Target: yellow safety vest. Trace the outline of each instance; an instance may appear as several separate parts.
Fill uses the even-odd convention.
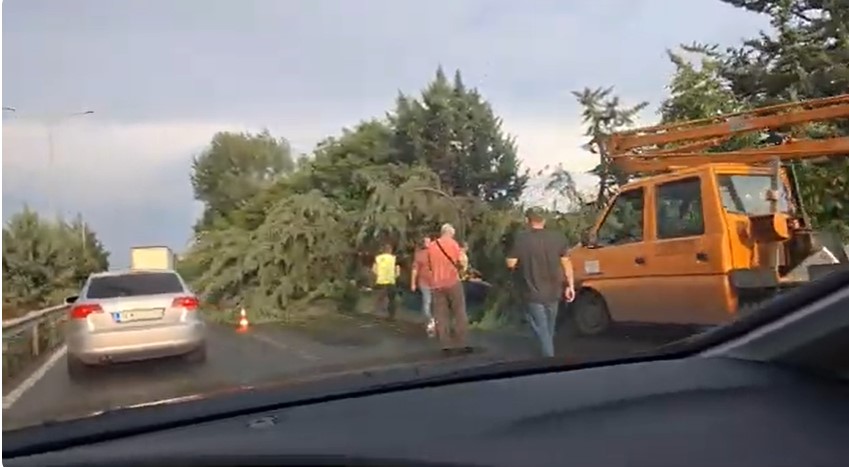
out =
[[[381,285],[395,284],[396,280],[396,257],[391,254],[380,254],[375,259],[374,272],[376,276],[376,284]]]

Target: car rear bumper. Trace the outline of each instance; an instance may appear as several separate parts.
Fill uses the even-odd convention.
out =
[[[205,326],[201,321],[192,323],[182,323],[173,325],[90,333],[82,332],[68,336],[68,350],[70,355],[82,362],[88,364],[113,363],[152,359],[179,355],[191,352],[205,344]]]

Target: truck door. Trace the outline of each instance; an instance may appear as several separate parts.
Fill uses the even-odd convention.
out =
[[[713,185],[704,183],[703,175],[693,175],[655,185],[654,209],[656,229],[652,260],[647,268],[652,278],[650,288],[655,291],[654,306],[649,307],[639,321],[658,323],[691,324],[716,324],[729,319],[726,310],[727,282],[722,263],[723,247],[723,238],[720,219],[704,215],[717,209],[706,209],[706,202],[716,201],[711,191]]]
[[[646,286],[645,268],[650,256],[645,238],[646,212],[645,208],[647,192],[642,186],[621,191],[596,230],[595,242],[592,248],[583,249],[573,260],[578,276],[583,277],[586,285],[601,293],[607,305],[611,318],[615,321],[621,321],[624,317],[634,313],[640,314],[644,301],[641,297],[651,291]]]

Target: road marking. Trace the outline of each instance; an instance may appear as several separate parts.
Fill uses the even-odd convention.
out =
[[[316,356],[308,352],[299,349],[298,353],[301,357],[312,361],[319,360],[319,357]]]
[[[58,349],[34,372],[7,395],[3,397],[3,410],[10,408],[24,393],[35,385],[67,352],[67,345],[63,345]]]
[[[258,340],[262,342],[277,348],[281,350],[288,351],[290,350],[289,346],[262,334],[253,333],[249,335]],[[321,358],[303,350],[296,350],[297,354],[301,357],[305,359],[315,361]]]

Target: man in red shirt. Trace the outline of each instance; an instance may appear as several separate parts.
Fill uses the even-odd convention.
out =
[[[473,349],[466,344],[468,321],[466,312],[464,291],[460,276],[462,253],[460,246],[454,238],[455,230],[450,224],[444,224],[441,229],[441,236],[430,244],[427,249],[429,263],[431,271],[433,310],[435,316],[437,332],[443,351],[447,353],[452,353],[456,351],[469,352]],[[453,327],[453,334],[449,333],[451,323]]]
[[[422,302],[422,312],[428,318],[427,333],[432,337],[435,332],[435,321],[431,310],[432,296],[431,290],[432,284],[432,278],[428,256],[428,247],[431,242],[430,237],[425,236],[415,254],[413,267],[411,269],[411,291],[416,292],[417,290],[421,292]]]

